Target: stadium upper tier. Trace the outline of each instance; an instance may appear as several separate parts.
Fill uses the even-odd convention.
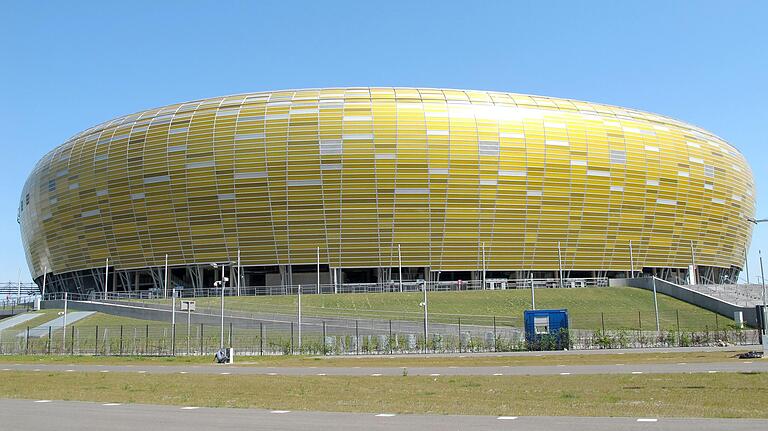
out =
[[[670,118],[626,108],[565,99],[498,92],[410,88],[330,88],[251,93],[182,103],[123,116],[83,131],[45,155],[34,168],[24,186],[18,211],[25,253],[33,277],[75,275],[94,278],[107,261],[116,272],[163,267],[167,254],[170,267],[183,268],[237,260],[238,250],[245,268],[287,268],[318,263],[325,268],[397,268],[399,247],[403,266],[443,272],[486,271],[623,271],[647,268],[688,268],[691,263],[738,274],[753,228],[746,218],[754,215],[754,185],[751,171],[744,157],[731,145],[708,131]]]

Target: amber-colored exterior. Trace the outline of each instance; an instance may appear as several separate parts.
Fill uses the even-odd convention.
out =
[[[403,265],[445,270],[480,270],[484,242],[487,270],[557,270],[559,241],[565,270],[627,270],[630,265],[629,241],[633,242],[634,267],[685,268],[690,263],[692,243],[697,264],[724,268],[741,267],[752,229],[746,218],[754,214],[754,187],[750,166],[733,146],[705,130],[666,117],[624,108],[564,99],[497,92],[406,88],[339,88],[265,92],[207,99],[148,110],[115,119],[83,131],[43,157],[31,172],[22,193],[19,217],[28,264],[35,279],[46,270],[56,274],[102,267],[108,257],[116,270],[163,266],[166,253],[172,266],[232,261],[240,250],[244,266],[315,264],[318,245],[321,263],[334,267],[397,267],[397,246],[401,244]]]

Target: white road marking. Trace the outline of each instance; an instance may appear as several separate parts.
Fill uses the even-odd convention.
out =
[[[387,413],[383,413],[375,415],[377,417],[392,417],[396,416],[395,414]]]
[[[290,411],[286,410],[272,410],[274,411],[270,411],[270,413],[275,414],[281,414],[290,413]]]
[[[383,374],[378,373],[375,373],[371,374],[371,376],[380,376]]]
[[[716,373],[718,372],[715,370],[708,370],[710,371],[706,371],[711,374]]]
[[[618,366],[623,366],[626,364],[620,363],[614,365]]]
[[[33,369],[34,372],[38,372],[42,370],[39,369]]]
[[[447,368],[451,369],[455,369],[459,367],[455,366],[450,366]]]
[[[147,372],[145,370],[141,370],[139,371],[138,372],[138,373],[142,373],[142,374]]]
[[[185,406],[187,407],[182,407],[181,410],[193,410],[198,409],[201,407],[191,406]]]
[[[181,374],[186,374],[189,372],[183,371],[178,372]]]
[[[118,403],[105,403],[101,405],[105,406],[119,406],[122,404]]]
[[[565,376],[566,375],[571,375],[571,373],[567,372],[562,372],[558,374]]]
[[[278,375],[276,374],[278,373],[271,372],[269,373],[267,373],[267,375],[274,376]]]
[[[636,375],[640,374],[643,374],[643,372],[639,371],[634,371],[630,373]]]
[[[50,400],[38,400],[33,402],[37,403],[49,403],[53,401]]]
[[[752,361],[745,361],[742,363],[747,364],[752,364]]]
[[[227,372],[224,372],[220,373],[220,375],[229,375],[232,373]]]
[[[324,373],[318,373],[317,376],[325,376],[328,374]]]
[[[681,362],[676,365],[687,365],[687,363],[683,362]]]
[[[110,371],[108,370],[102,370],[99,372],[103,373],[107,373]]]
[[[438,373],[432,373],[434,374],[430,374],[430,376],[435,377],[440,376],[440,374]]]
[[[519,417],[511,416],[500,416],[496,418],[499,420],[515,420]]]
[[[639,418],[638,417],[637,422],[656,422],[659,420],[655,418]]]
[[[69,369],[65,370],[65,372],[73,372],[76,370],[72,369]]]
[[[12,370],[8,368],[4,368],[4,369],[1,370],[3,371],[10,371]]]
[[[495,373],[492,375],[497,376],[501,376],[504,374],[500,373]]]

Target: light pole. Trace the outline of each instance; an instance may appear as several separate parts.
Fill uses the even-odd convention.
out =
[[[298,341],[298,346],[299,354],[301,354],[302,342],[302,322],[301,299],[301,285],[298,285],[297,292],[298,302],[297,313],[297,319]]]
[[[424,280],[423,285],[424,298],[423,301],[420,305],[422,305],[424,309],[424,324],[425,346],[425,351],[426,353],[428,342],[428,305],[427,288],[427,284]]]
[[[225,265],[221,264],[221,280],[215,282],[213,287],[221,287],[220,318],[220,349],[224,349],[224,295],[226,283],[228,280],[225,276]],[[214,268],[214,272],[218,268],[218,264],[212,263],[211,266]]]

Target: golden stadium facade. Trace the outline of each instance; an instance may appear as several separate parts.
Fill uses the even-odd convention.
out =
[[[166,254],[174,283],[197,287],[211,286],[214,274],[210,264],[241,261],[245,285],[289,284],[303,273],[312,275],[319,260],[324,281],[398,281],[400,263],[409,278],[471,279],[483,269],[494,277],[558,276],[561,267],[566,277],[621,276],[633,269],[679,280],[694,262],[702,283],[737,278],[750,239],[755,203],[753,177],[745,158],[731,145],[708,131],[670,118],[630,109],[565,99],[495,92],[412,88],[330,88],[251,93],[182,103],[123,116],[83,131],[41,158],[23,188],[18,215],[28,264],[38,285],[46,272],[50,290],[86,291],[107,289],[128,290],[160,285]]]

